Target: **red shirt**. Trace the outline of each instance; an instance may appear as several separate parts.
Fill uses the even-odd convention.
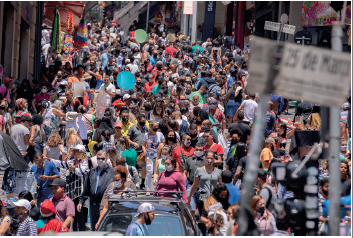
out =
[[[222,155],[224,154],[223,147],[219,144],[214,143],[212,147],[212,145],[210,146],[206,144],[204,147],[204,151],[206,152],[207,150],[208,152],[211,146],[211,150],[217,154],[215,155]]]
[[[177,48],[176,50],[175,48],[170,46],[171,47],[166,47],[165,52],[166,53],[168,53],[169,52],[171,56],[171,58],[174,58],[173,52],[177,52]]]
[[[44,100],[45,100],[49,101],[50,95],[48,94],[44,95],[41,93],[39,93],[35,95],[34,99],[36,99],[36,103],[40,103]]]
[[[217,108],[215,113],[213,117],[220,123],[222,123],[222,120],[225,119],[225,115],[224,114],[221,110]]]
[[[187,158],[185,157],[192,157],[194,154],[194,148],[190,146],[190,147],[186,149],[182,148],[182,151],[180,146],[174,148],[172,155],[175,159],[179,165],[179,170],[182,171],[183,166]],[[184,157],[185,161],[181,161],[180,159],[181,155]]]
[[[148,82],[146,83],[145,83],[144,87],[146,91],[146,93],[151,92],[154,86],[158,84],[157,82],[151,82],[153,83]]]

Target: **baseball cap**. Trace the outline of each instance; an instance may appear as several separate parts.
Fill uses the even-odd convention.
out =
[[[128,94],[126,94],[123,96],[123,100],[126,100],[131,98],[132,97]]]
[[[216,104],[217,106],[218,102],[216,99],[212,99],[210,102],[210,104]]]
[[[30,123],[32,120],[32,118],[28,115],[23,115],[21,119],[21,122],[25,121],[29,121]]]
[[[86,150],[84,146],[79,144],[80,145],[78,145],[75,147],[70,149],[73,150],[78,150],[82,152],[86,152]]]
[[[51,184],[47,186],[49,187],[56,186],[65,187],[66,184],[65,183],[61,178],[55,178]]]
[[[43,217],[49,217],[56,213],[54,204],[53,203],[53,202],[48,199],[47,199],[41,204],[40,208],[40,212]]]
[[[26,199],[21,199],[18,201],[13,203],[15,206],[20,207],[24,207],[28,210],[30,211],[31,210],[31,206],[30,202]]]
[[[7,77],[4,79],[4,84],[6,84],[12,80],[11,78]]]
[[[67,81],[62,81],[61,80],[60,85],[66,85],[67,87],[68,83]]]
[[[345,102],[344,104],[343,102],[342,108],[345,109],[349,109],[351,105],[350,104],[349,102]]]
[[[130,63],[130,59],[126,59],[125,62],[126,63]]]
[[[150,203],[146,203],[148,202],[144,203],[143,203],[139,206],[137,214],[134,216],[137,217],[141,214],[145,213],[146,212],[150,212],[155,211],[155,210],[154,206]]]
[[[114,128],[118,127],[122,128],[122,122],[121,121],[117,121],[117,123],[116,121],[113,127]]]

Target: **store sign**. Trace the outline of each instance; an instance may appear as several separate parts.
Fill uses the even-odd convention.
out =
[[[335,106],[340,107],[346,100],[347,91],[350,87],[351,75],[351,54],[317,48],[298,45],[296,44],[286,43],[284,49],[280,65],[279,73],[277,78],[275,94],[280,94],[285,98],[289,98],[299,100],[303,99],[307,101],[327,106]]]
[[[283,28],[281,29],[281,23],[272,22],[268,21],[265,21],[265,24],[264,29],[267,30],[275,31],[279,32],[281,30],[281,32],[290,34],[294,34],[295,32],[296,27],[292,25],[284,24],[283,23]]]
[[[193,1],[185,1],[183,2],[184,4],[183,14],[188,15],[192,15],[193,13]]]

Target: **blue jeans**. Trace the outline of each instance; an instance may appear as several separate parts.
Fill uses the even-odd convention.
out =
[[[51,133],[51,131],[48,127],[44,126],[44,130],[46,135],[46,142],[47,142],[49,137]]]
[[[195,211],[196,209],[196,205],[198,201],[197,197],[196,194],[197,196],[197,191],[196,191],[191,198],[190,204],[189,207],[190,211]],[[190,184],[188,184],[187,189],[187,194],[189,198],[189,196],[191,191],[192,185]]]

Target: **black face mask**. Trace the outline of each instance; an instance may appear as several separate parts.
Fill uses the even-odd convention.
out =
[[[153,128],[153,131],[156,132],[158,131],[158,128]]]
[[[214,227],[210,227],[208,230],[209,235],[210,234],[213,234]]]
[[[177,141],[176,140],[176,137],[167,137],[167,140],[173,142]]]
[[[147,219],[145,216],[145,223],[146,225],[150,225],[152,221],[151,220],[147,212]]]
[[[232,139],[231,141],[231,145],[234,145],[238,143],[238,139]]]
[[[274,151],[274,147],[275,146],[271,145],[271,151]]]
[[[136,85],[140,86],[142,83],[143,82],[136,82]]]
[[[153,54],[154,57],[157,57],[158,54]]]
[[[265,210],[265,207],[260,207],[256,210],[261,214],[263,214]]]
[[[128,118],[123,117],[122,120],[123,122],[127,122],[128,120]]]
[[[329,196],[328,195],[329,190],[323,190],[322,188],[322,192],[325,196]],[[0,107],[0,109],[1,109],[1,108]]]
[[[168,90],[164,90],[164,94],[168,94]]]
[[[0,110],[5,110],[6,109],[5,106],[0,106]]]
[[[193,139],[197,137],[197,133],[195,134],[190,134],[190,137],[193,138]]]
[[[142,127],[145,126],[146,122],[139,122],[139,123]]]

